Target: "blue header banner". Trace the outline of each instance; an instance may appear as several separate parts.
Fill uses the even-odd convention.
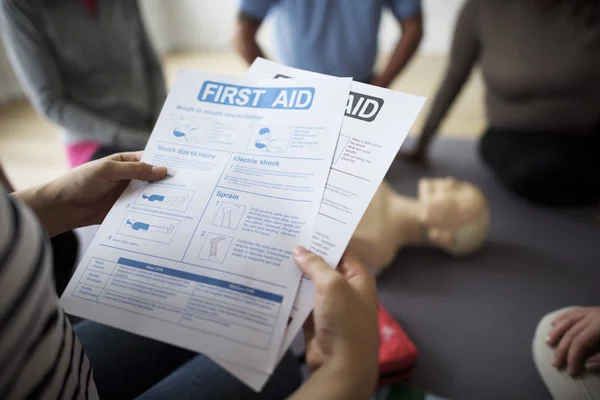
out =
[[[307,110],[311,108],[313,99],[315,94],[315,89],[311,87],[274,87],[276,88],[253,87],[233,85],[226,83],[205,80],[198,95],[198,101],[217,104],[253,108],[303,110]]]
[[[125,258],[120,258],[117,263],[124,266],[136,268],[148,271],[197,282],[222,288],[272,301],[279,303],[283,302],[283,297],[280,295],[256,289],[243,285],[195,274],[155,265]]]

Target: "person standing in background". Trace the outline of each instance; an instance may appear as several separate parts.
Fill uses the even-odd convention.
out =
[[[483,160],[505,187],[528,201],[545,206],[594,206],[600,202],[600,107],[600,2],[595,0],[466,0],[457,22],[448,67],[416,146],[408,152],[400,153],[403,157],[414,162],[422,163],[426,161],[430,145],[441,122],[462,88],[476,63],[480,65],[486,89],[486,112],[489,125],[480,142],[479,151]]]
[[[162,67],[145,31],[137,1],[98,0],[0,0],[0,25],[9,57],[28,98],[38,112],[60,127],[64,137],[71,167],[117,152],[139,150],[144,148],[166,96]]]
[[[277,55],[284,64],[293,67],[341,77],[351,77],[359,81],[383,87],[387,87],[409,62],[419,46],[423,33],[423,26],[420,0],[241,0],[235,35],[235,47],[242,57],[250,64],[258,57],[264,57],[263,52],[257,43],[256,36],[258,30],[268,13],[272,12],[275,20]],[[402,34],[387,65],[380,75],[376,75],[374,69],[378,48],[378,35],[382,11],[388,5],[399,23]]]

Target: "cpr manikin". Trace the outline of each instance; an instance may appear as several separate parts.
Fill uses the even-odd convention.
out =
[[[476,251],[482,246],[487,236],[490,220],[488,203],[480,190],[471,184],[450,178],[443,179],[422,179],[419,183],[418,198],[410,198],[396,193],[387,182],[383,181],[371,202],[349,244],[349,249],[371,268],[373,274],[378,274],[393,261],[399,249],[413,245],[432,245],[440,248],[455,256],[465,255]]]

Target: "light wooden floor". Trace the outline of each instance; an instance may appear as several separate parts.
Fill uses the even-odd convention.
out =
[[[63,147],[58,136],[56,127],[39,117],[32,109],[26,101],[19,101],[0,107],[0,160],[13,183],[18,189],[46,181],[65,172],[68,168]],[[477,137],[484,127],[483,90],[479,74],[475,73],[441,129],[442,135],[461,137]],[[409,67],[393,84],[393,89],[428,97],[429,104],[442,76],[445,66],[445,58],[440,56],[418,56]],[[171,83],[178,68],[185,67],[242,76],[247,68],[242,60],[232,53],[176,53],[167,55],[165,60],[167,81]],[[414,127],[412,133],[418,133],[427,113],[427,105]]]

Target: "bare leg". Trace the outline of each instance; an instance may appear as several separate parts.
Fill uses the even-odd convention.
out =
[[[165,202],[174,205],[179,206],[184,204],[184,203],[187,199],[187,195],[183,195],[185,196],[172,196],[166,197]]]
[[[165,234],[168,234],[172,232],[174,228],[174,224],[173,226],[172,224],[168,226],[164,226],[150,225],[150,226],[148,230],[151,232],[157,232]]]

